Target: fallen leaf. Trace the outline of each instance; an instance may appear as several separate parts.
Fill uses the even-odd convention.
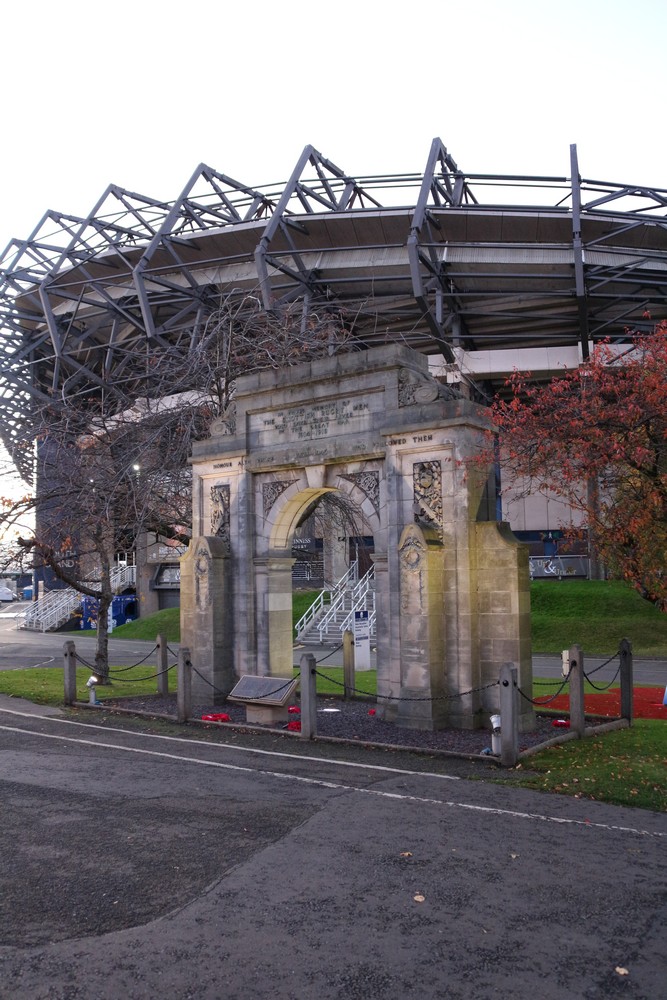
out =
[[[425,901],[425,897],[422,893],[417,893],[413,898],[415,902],[421,903]]]

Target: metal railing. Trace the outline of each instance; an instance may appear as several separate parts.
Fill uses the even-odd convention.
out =
[[[82,601],[82,594],[73,588],[64,588],[59,590],[49,591],[16,616],[16,628],[43,632],[53,630],[66,622]],[[111,576],[111,582],[112,590],[116,593],[135,583],[136,577],[136,566],[126,566],[115,570]]]
[[[374,583],[374,568],[373,565],[352,590],[351,599],[352,607],[340,626],[341,633],[354,629],[354,618],[355,612],[365,610],[369,612],[368,622],[370,634],[374,634],[376,617],[376,605]]]
[[[348,570],[333,588],[324,588],[315,600],[297,622],[295,626],[296,635],[299,639],[310,628],[323,612],[326,605],[333,605],[339,598],[341,594],[349,590],[350,584],[358,580],[358,564],[356,560],[351,563]]]
[[[332,602],[329,609],[317,623],[320,644],[324,641],[324,637],[332,630],[342,634],[346,628],[350,628],[354,620],[354,612],[358,610],[371,610],[366,602],[370,600],[367,595],[372,594],[372,622],[375,623],[375,596],[371,584],[374,580],[374,569],[372,565],[363,578],[357,582],[355,586],[342,592],[336,600]],[[371,624],[371,617],[369,613],[369,627]]]

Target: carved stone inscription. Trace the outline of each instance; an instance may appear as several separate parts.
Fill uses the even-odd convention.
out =
[[[353,398],[336,399],[307,405],[255,414],[251,418],[251,431],[259,431],[259,445],[277,444],[322,438],[342,433],[353,433],[363,430],[367,427],[369,414],[381,405],[382,399],[380,394],[374,394],[365,399]]]

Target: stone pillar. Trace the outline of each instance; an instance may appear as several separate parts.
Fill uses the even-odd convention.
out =
[[[470,430],[459,428],[451,431],[454,450],[449,458],[443,457],[442,525],[445,572],[444,603],[445,629],[445,666],[446,720],[448,726],[467,729],[479,727],[482,723],[478,690],[480,686],[479,639],[476,600],[477,577],[474,558],[475,548],[475,520],[483,487],[482,477],[465,467],[465,461],[479,445],[479,437]]]
[[[269,672],[268,665],[270,661],[270,637],[268,616],[269,596],[269,561],[265,558],[255,558],[254,563],[254,582],[255,604],[257,611],[257,617],[255,621],[247,623],[255,634],[256,657],[248,656],[245,666],[245,672],[255,675],[266,676]]]
[[[228,545],[221,537],[197,537],[181,560],[181,645],[190,648],[193,667],[192,696],[195,703],[222,704],[235,683],[233,647],[233,603],[230,576],[230,559]]]
[[[397,724],[412,728],[433,730],[443,727],[446,712],[443,691],[444,638],[443,633],[443,549],[436,532],[411,524],[403,530],[399,544],[400,587],[401,685]]]
[[[527,546],[520,544],[506,523],[480,522],[475,525],[477,576],[477,601],[480,660],[480,685],[493,684],[497,679],[503,662],[512,662],[517,666],[518,686],[524,692],[532,693],[532,664],[530,630],[530,582]],[[499,710],[498,687],[492,687],[480,693],[485,725],[489,725],[489,716]],[[526,699],[521,698],[519,708],[519,731],[526,731],[534,727],[534,715],[532,707]]]
[[[400,662],[398,658],[393,672],[390,652],[392,648],[389,631],[390,613],[390,600],[388,566],[387,557],[374,553],[373,558],[375,573],[376,631],[377,689],[378,699],[377,708],[378,716],[382,718],[395,718],[397,703],[384,699],[380,696],[398,695],[400,688]]]
[[[269,640],[268,661],[264,663],[260,661],[258,665],[258,673],[263,674],[291,677],[293,672],[293,648],[294,644],[292,618],[292,569],[295,559],[281,557],[268,559],[268,591],[265,618]]]

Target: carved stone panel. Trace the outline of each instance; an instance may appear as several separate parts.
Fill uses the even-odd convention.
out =
[[[415,507],[415,523],[436,527],[439,536],[442,540],[443,517],[442,510],[442,478],[440,461],[417,462],[413,466],[413,484]]]
[[[402,535],[399,551],[400,574],[401,613],[411,616],[420,616],[423,610],[424,600],[424,591],[426,547],[424,537],[420,529],[415,526],[408,525]]]
[[[417,378],[411,373],[403,369],[399,372],[398,397],[399,407],[415,404],[426,404],[436,400],[440,394],[440,386],[435,382]]]
[[[222,435],[234,435],[236,432],[236,405],[233,401],[226,409],[223,414],[212,422],[210,429],[211,437]]]
[[[230,505],[231,489],[228,484],[220,484],[211,487],[211,534],[222,539],[229,549],[230,544]]]
[[[194,567],[195,599],[195,605],[198,611],[206,611],[210,604],[210,577],[211,561],[208,549],[203,546],[199,546],[195,556]]]
[[[380,505],[379,473],[374,471],[362,471],[364,472],[346,474],[342,475],[341,478],[354,484],[372,503],[375,513],[378,514]]]
[[[265,519],[268,515],[279,496],[293,484],[294,480],[287,481],[275,481],[263,484],[263,511]]]

